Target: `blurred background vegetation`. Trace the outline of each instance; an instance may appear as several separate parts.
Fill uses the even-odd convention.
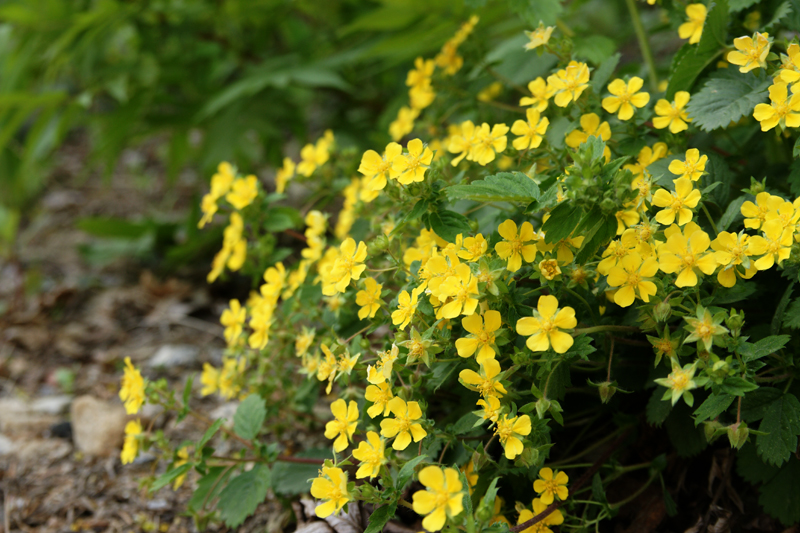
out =
[[[477,36],[466,44],[466,52],[482,59],[473,71],[464,73],[460,83],[488,84],[486,71],[505,85],[522,86],[552,66],[552,60],[523,51],[524,29],[534,28],[540,20],[576,34],[576,52],[596,67],[632,36],[632,29],[624,22],[624,1],[576,0],[564,8],[558,0],[119,0],[7,0],[0,3],[0,248],[8,251],[31,203],[45,186],[55,153],[73,136],[85,136],[90,149],[84,172],[111,175],[123,151],[155,137],[168,180],[175,181],[182,170],[190,167],[203,177],[199,190],[220,160],[232,161],[245,171],[263,175],[266,168],[280,165],[283,154],[332,127],[340,145],[362,149],[386,144],[388,124],[407,100],[404,79],[416,56],[431,57],[472,13],[481,16]],[[138,238],[156,227],[156,240],[171,243],[180,226],[191,242],[198,214],[192,211],[183,225],[111,224],[106,221],[85,221],[83,229],[109,237]],[[661,22],[645,20],[651,28]]]

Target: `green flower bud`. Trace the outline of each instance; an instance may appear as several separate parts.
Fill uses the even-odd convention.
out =
[[[747,442],[749,434],[749,430],[743,421],[729,426],[727,427],[727,433],[731,446],[737,449],[739,449]]]
[[[662,323],[667,321],[670,317],[672,313],[672,308],[668,300],[657,303],[653,308],[653,315],[656,321]]]
[[[737,337],[739,336],[744,323],[744,311],[736,311],[735,309],[731,309],[729,317],[724,321],[729,330],[732,337]]]
[[[719,422],[713,421],[705,421],[703,427],[704,433],[707,441],[710,443],[716,439],[723,428]]]
[[[615,393],[616,393],[617,389],[611,382],[607,381],[599,384],[599,392],[602,403],[608,403]]]
[[[545,414],[550,410],[551,402],[546,398],[540,398],[536,403],[536,408],[537,414],[540,419],[544,419]]]

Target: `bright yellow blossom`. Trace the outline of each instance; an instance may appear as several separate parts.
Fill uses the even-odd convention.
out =
[[[475,132],[475,140],[472,147],[472,159],[483,166],[495,160],[496,154],[503,152],[507,146],[507,135],[509,128],[504,124],[496,124],[490,129],[489,124],[483,123]]]
[[[643,85],[643,80],[635,75],[629,80],[627,84],[621,79],[617,79],[611,82],[608,86],[608,90],[613,96],[606,97],[602,101],[602,105],[603,109],[610,113],[618,113],[619,120],[625,121],[630,120],[633,116],[635,108],[642,108],[649,102],[650,98],[649,92],[639,92]]]
[[[365,399],[368,401],[373,402],[373,405],[366,410],[368,414],[372,419],[381,414],[388,417],[389,411],[388,402],[394,397],[388,382],[384,382],[377,385],[368,385],[365,391]]]
[[[677,175],[681,178],[685,178],[694,181],[698,181],[703,174],[708,160],[707,154],[700,157],[699,150],[694,148],[686,151],[685,157],[685,161],[673,160],[670,164],[668,168],[671,173]]]
[[[504,448],[505,456],[507,459],[512,460],[518,455],[522,453],[524,448],[521,438],[530,434],[531,430],[531,421],[529,415],[522,415],[509,419],[507,415],[503,415],[503,419],[498,419],[495,428],[495,432]]]
[[[493,310],[488,310],[482,316],[477,313],[467,316],[462,319],[462,326],[470,335],[460,338],[455,341],[455,345],[458,355],[465,358],[476,354],[476,361],[480,364],[488,358],[494,358],[496,353],[495,344],[495,333],[501,326],[502,322],[500,312]]]
[[[323,294],[330,297],[338,292],[343,293],[349,285],[352,280],[358,280],[366,267],[364,263],[367,255],[367,248],[365,242],[359,242],[357,246],[353,238],[347,237],[340,246],[338,257],[332,266],[330,272],[330,279],[332,283],[323,287]]]
[[[386,147],[382,156],[373,150],[367,150],[362,156],[358,171],[370,180],[367,185],[367,188],[376,191],[384,189],[387,182],[387,178],[397,178],[397,173],[393,168],[393,161],[398,157],[402,155],[402,146],[395,142],[390,142]]]
[[[367,377],[367,381],[373,385],[377,385],[387,381],[391,382],[391,376],[394,364],[397,360],[399,355],[399,349],[394,343],[391,349],[383,352],[379,354],[379,359],[374,368],[372,365],[368,366]]]
[[[742,215],[745,217],[744,224],[745,228],[759,229],[766,218],[767,212],[771,209],[777,209],[777,204],[783,200],[778,197],[773,200],[773,195],[765,191],[756,194],[755,203],[749,200],[744,202],[740,210]]]
[[[539,112],[533,108],[529,108],[526,112],[526,117],[527,121],[519,120],[515,121],[512,126],[511,132],[519,137],[512,142],[513,147],[520,151],[539,147],[549,124],[549,119],[545,117],[540,118]]]
[[[656,129],[663,129],[669,127],[669,131],[674,134],[688,129],[688,124],[692,119],[688,117],[685,107],[688,103],[690,99],[690,94],[686,91],[679,91],[675,93],[673,102],[671,103],[665,99],[657,100],[654,110],[657,116],[652,119],[653,125]]]
[[[453,468],[443,468],[432,465],[424,468],[419,472],[419,481],[428,490],[419,490],[413,494],[413,510],[420,515],[426,515],[422,522],[423,527],[430,532],[440,531],[444,526],[448,517],[455,517],[463,511],[463,488],[458,471]]]
[[[607,282],[610,287],[621,287],[614,293],[614,301],[622,307],[628,307],[634,302],[637,290],[640,298],[645,302],[649,302],[650,296],[656,295],[657,287],[650,279],[658,272],[658,261],[652,257],[643,261],[642,257],[636,253],[631,253],[623,258],[618,265],[609,270]]]
[[[715,259],[722,268],[718,271],[717,280],[723,287],[733,287],[738,276],[744,279],[751,279],[757,271],[754,262],[748,258],[755,253],[750,246],[751,237],[743,232],[736,234],[724,231],[723,230],[711,244],[711,248],[715,251]]]
[[[257,195],[257,179],[254,175],[250,175],[244,178],[235,180],[232,185],[231,191],[225,196],[226,200],[238,210],[250,205]]]
[[[378,310],[381,306],[381,292],[383,285],[376,282],[372,277],[364,279],[365,290],[358,291],[356,295],[356,304],[361,307],[358,313],[358,319],[373,318]]]
[[[556,74],[550,75],[547,80],[548,84],[552,89],[555,96],[554,101],[557,106],[562,107],[566,107],[570,102],[577,101],[585,89],[589,87],[589,70],[587,64],[572,60],[565,69],[558,70]]]
[[[224,336],[228,345],[233,345],[243,331],[243,327],[246,317],[246,310],[241,305],[237,298],[229,301],[229,308],[224,310],[220,319],[221,324],[225,327]]]
[[[766,61],[771,45],[771,40],[768,33],[764,33],[756,32],[753,37],[745,36],[739,37],[734,39],[733,43],[736,50],[729,52],[727,56],[727,61],[732,64],[739,66],[740,72],[746,73],[757,68],[766,68],[767,64]]]
[[[779,265],[790,256],[792,243],[792,230],[787,228],[785,230],[777,220],[765,222],[762,226],[762,236],[754,236],[750,238],[750,248],[754,255],[766,254],[759,259],[755,261],[755,267],[761,271],[769,269],[776,263]]]
[[[498,230],[500,235],[505,240],[495,244],[495,250],[501,259],[507,260],[507,269],[511,272],[517,272],[521,267],[523,258],[528,263],[535,261],[537,250],[536,244],[532,242],[536,237],[530,222],[523,222],[518,232],[516,223],[509,219],[499,225]]]
[[[124,429],[125,434],[122,451],[120,456],[122,464],[128,464],[133,462],[138,455],[139,447],[139,436],[142,432],[142,428],[140,420],[134,420],[128,421]]]
[[[521,533],[553,533],[549,526],[554,526],[561,525],[564,521],[563,515],[559,509],[558,508],[536,524],[522,531]],[[517,524],[521,524],[526,522],[535,516],[543,512],[548,506],[539,498],[532,500],[532,511],[528,509],[522,509],[517,520]]]
[[[454,318],[462,314],[467,315],[473,314],[479,303],[477,297],[479,293],[478,288],[478,281],[467,264],[458,264],[454,269],[454,275],[447,277],[443,283],[438,287],[439,297],[444,296],[449,298],[449,301],[437,310],[436,318]]]
[[[519,104],[521,106],[533,106],[532,108],[539,112],[544,111],[548,106],[549,99],[554,94],[554,90],[541,76],[528,83],[528,89],[531,93],[531,97],[526,96],[521,98]]]
[[[428,169],[433,157],[433,153],[429,147],[423,145],[421,139],[413,139],[407,144],[408,154],[404,155],[402,154],[395,156],[392,162],[392,167],[393,171],[397,176],[397,181],[404,186],[414,182],[419,182],[423,181],[426,170]]]
[[[549,505],[553,502],[555,497],[562,501],[567,500],[569,493],[566,486],[569,480],[567,474],[563,472],[558,472],[554,478],[552,469],[548,467],[544,467],[538,473],[539,479],[535,480],[533,486],[534,490],[540,495],[541,502],[545,505]]]
[[[418,402],[414,401],[407,402],[401,398],[395,397],[388,401],[387,406],[389,410],[394,416],[394,418],[386,418],[381,421],[381,435],[388,438],[397,437],[392,444],[392,448],[396,450],[401,451],[408,447],[412,440],[418,442],[428,435],[422,427],[420,423],[415,421],[422,418],[422,412]]]
[[[403,106],[398,112],[398,117],[389,125],[389,132],[393,141],[398,141],[413,130],[415,121],[419,114],[420,110]]]
[[[347,486],[347,473],[340,468],[323,466],[318,477],[313,480],[310,491],[312,496],[317,499],[326,500],[323,504],[317,506],[315,510],[316,516],[323,519],[333,514],[338,514],[347,503],[351,500],[351,496],[348,491]]]
[[[659,189],[653,196],[652,202],[653,206],[665,208],[655,214],[655,220],[664,225],[669,225],[673,223],[677,216],[677,225],[682,226],[692,220],[693,212],[690,210],[696,207],[701,198],[701,194],[699,190],[693,188],[692,181],[683,177],[673,180],[675,191],[669,192],[665,189]]]
[[[348,447],[348,442],[352,440],[352,437],[356,429],[359,416],[358,410],[356,402],[351,400],[348,405],[343,399],[338,399],[331,404],[330,408],[335,419],[326,423],[325,437],[329,439],[335,439],[333,446],[335,452],[340,452]]]
[[[415,314],[418,303],[418,296],[424,289],[418,288],[414,288],[409,296],[408,291],[402,291],[398,296],[398,308],[391,315],[392,321],[394,325],[398,325],[400,330],[403,330],[410,322]]]
[[[459,378],[467,388],[478,392],[485,398],[492,396],[501,397],[508,392],[497,377],[501,371],[500,363],[495,359],[491,358],[486,358],[480,364],[480,374],[468,369],[462,370],[459,374]]]
[[[611,130],[607,121],[601,122],[599,116],[594,113],[589,113],[581,116],[580,121],[581,129],[576,129],[566,135],[565,142],[570,148],[577,148],[586,141],[591,136],[596,136],[607,142],[611,137]],[[608,161],[611,155],[610,150],[606,145],[604,154]]]
[[[127,414],[134,414],[138,412],[145,401],[145,382],[139,370],[134,367],[129,356],[124,358],[125,365],[124,372],[121,382],[121,386],[119,396],[123,402]]]
[[[703,231],[693,222],[688,222],[682,234],[678,227],[674,225],[664,231],[668,240],[658,248],[659,269],[668,274],[679,273],[674,285],[680,288],[697,286],[698,280],[697,271],[710,276],[715,271],[717,263],[713,253],[706,253],[711,243],[708,234]]]
[[[500,414],[501,406],[499,399],[494,396],[488,396],[485,398],[480,399],[476,402],[478,406],[482,407],[481,411],[476,411],[475,414],[482,417],[485,420],[489,420],[493,422],[496,422]]]
[[[458,250],[457,255],[461,258],[470,262],[474,262],[481,258],[486,252],[488,248],[488,243],[482,234],[479,233],[473,237],[468,237],[462,241],[463,248]]]
[[[208,363],[204,363],[201,378],[201,383],[203,386],[201,390],[201,395],[206,396],[214,393],[218,390],[219,380],[219,371]]]
[[[283,166],[276,171],[275,181],[276,185],[276,192],[283,193],[289,181],[294,177],[296,166],[292,159],[286,156],[283,160]]]
[[[525,50],[532,50],[547,44],[555,28],[552,26],[545,27],[541,21],[537,29],[533,31],[525,31],[526,36],[529,38],[529,42],[524,45]]]
[[[782,128],[789,127],[795,128],[800,126],[800,93],[793,94],[789,97],[787,86],[783,81],[777,80],[769,89],[770,104],[761,103],[756,105],[753,113],[753,117],[760,122],[762,131],[768,131],[780,124]]]
[[[686,5],[685,11],[688,20],[679,27],[678,32],[681,39],[689,39],[689,44],[695,44],[700,41],[707,13],[707,9],[705,5],[700,3]]]
[[[385,450],[385,443],[375,431],[368,431],[366,440],[360,442],[358,448],[352,451],[353,457],[361,462],[356,474],[356,479],[362,479],[366,477],[373,478],[379,474],[381,466],[386,463]]]
[[[469,161],[474,160],[472,156],[477,140],[477,130],[474,124],[470,121],[465,121],[459,127],[458,131],[451,136],[447,148],[448,152],[459,155],[451,161],[451,165],[455,166],[466,157]]]
[[[296,172],[306,177],[310,177],[316,169],[326,163],[329,158],[329,144],[321,138],[314,144],[306,144],[301,150],[300,154],[301,160],[296,167]]]
[[[670,398],[673,407],[682,396],[687,405],[693,406],[693,395],[689,391],[698,387],[695,380],[693,379],[696,368],[695,364],[685,366],[682,368],[673,362],[672,372],[665,378],[655,379],[654,382],[668,388],[661,400]]]
[[[575,310],[571,307],[558,308],[558,301],[556,297],[551,295],[546,295],[539,298],[537,308],[533,313],[533,317],[524,317],[517,320],[516,329],[518,334],[528,337],[526,344],[529,349],[534,352],[544,351],[552,346],[555,353],[565,353],[573,344],[573,339],[571,335],[563,330],[568,330],[576,327],[577,323],[575,316]]]

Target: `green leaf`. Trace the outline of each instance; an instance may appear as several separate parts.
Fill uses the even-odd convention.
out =
[[[621,57],[621,53],[615,53],[602,62],[592,74],[592,88],[595,93],[598,94],[605,90],[606,85],[616,69]]]
[[[560,0],[508,0],[509,8],[520,16],[520,18],[532,27],[536,27],[540,21],[547,25],[554,25],[563,8]]]
[[[767,91],[771,81],[761,69],[757,72],[741,73],[737,68],[720,70],[711,74],[702,89],[692,96],[687,106],[687,113],[692,119],[692,123],[705,131],[709,131],[728,126],[731,122],[735,122],[746,116],[751,115],[756,105],[764,101],[767,96]]]
[[[471,412],[469,412],[464,415],[453,425],[451,430],[454,435],[459,435],[467,433],[472,430],[475,426],[476,422],[482,420]]]
[[[293,496],[309,492],[311,485],[310,479],[317,477],[320,466],[316,464],[308,464],[278,461],[273,467],[272,474],[272,479],[273,491],[277,494],[288,496]],[[313,448],[298,453],[293,457],[302,458],[318,459],[322,460],[332,458],[332,452],[330,447],[328,448]]]
[[[711,394],[695,411],[695,427],[707,419],[714,419],[726,410],[733,402],[734,396],[730,394]]]
[[[600,247],[605,245],[613,239],[616,234],[617,224],[616,217],[612,216],[597,221],[585,234],[585,239],[575,258],[575,263],[581,265],[587,263],[593,257]]]
[[[760,0],[729,0],[729,11],[732,13],[740,11],[745,9],[757,3]]]
[[[706,448],[707,444],[703,429],[695,426],[691,421],[690,412],[690,408],[682,402],[677,404],[665,421],[665,425],[670,440],[675,447],[677,452],[680,457],[690,457],[696,455]],[[664,403],[670,403],[665,400]]]
[[[397,233],[411,220],[415,220],[421,217],[428,209],[428,201],[424,199],[419,199],[414,205],[411,210],[398,221],[390,236],[393,236]]]
[[[790,301],[795,283],[793,280],[786,288],[775,310],[770,327],[770,332],[774,335],[778,333],[781,329],[786,309]]]
[[[265,218],[262,224],[265,229],[271,232],[280,232],[289,229],[301,227],[303,223],[302,218],[296,209],[288,207],[270,207],[266,212]]]
[[[489,176],[482,180],[476,180],[469,184],[460,184],[451,186],[444,189],[449,199],[466,199],[481,202],[495,202],[500,201],[526,203],[539,199],[540,193],[538,186],[531,178],[520,172],[505,172]]]
[[[189,471],[194,466],[191,464],[184,464],[176,468],[173,468],[157,478],[154,483],[150,487],[149,491],[154,492],[171,483],[175,479],[181,475]]]
[[[739,218],[743,218],[741,214],[741,207],[748,197],[743,195],[733,200],[732,200],[721,217],[717,225],[718,231],[725,231],[729,228],[731,224]]]
[[[755,293],[757,289],[755,282],[746,282],[739,280],[733,287],[719,289],[714,297],[713,302],[717,305],[729,304],[745,300]]]
[[[490,484],[479,505],[477,516],[481,517],[483,509],[489,513],[494,514],[494,508],[495,502],[499,489],[497,486],[500,477],[495,477]]]
[[[702,71],[706,69],[720,54],[722,50],[701,54],[696,53],[694,46],[687,43],[674,55],[670,71],[670,79],[665,98],[672,101],[676,92],[681,91],[691,91],[693,84]]]
[[[791,336],[787,335],[772,335],[761,340],[754,344],[746,343],[741,347],[739,351],[743,358],[743,362],[749,362],[773,353],[781,349],[791,340]]]
[[[246,518],[254,513],[258,505],[266,498],[270,483],[270,471],[268,465],[258,464],[251,470],[232,479],[220,494],[217,506],[220,512],[220,516],[228,527],[238,527]]]
[[[442,211],[431,213],[429,217],[431,228],[438,236],[450,242],[455,242],[458,234],[467,235],[472,231],[468,219],[462,215],[449,210],[442,210]]]
[[[408,482],[413,478],[414,472],[414,468],[420,463],[428,459],[428,456],[423,454],[412,459],[405,463],[398,474],[395,486],[398,492],[403,491]]]
[[[663,389],[657,387],[648,401],[646,408],[646,414],[647,422],[651,425],[658,427],[662,425],[669,415],[672,409],[672,405],[669,401],[665,401],[661,399],[663,395]]]
[[[793,456],[777,473],[771,480],[760,488],[759,502],[767,513],[775,517],[788,527],[800,521],[800,461]]]
[[[725,378],[721,385],[721,389],[727,393],[736,396],[743,396],[748,392],[753,391],[759,387],[754,383],[737,376],[730,376]]]
[[[742,418],[749,423],[762,419],[765,415],[770,405],[779,399],[782,394],[781,390],[771,387],[762,387],[744,396],[742,403]]]
[[[790,171],[786,179],[789,185],[791,193],[796,196],[800,195],[800,160],[795,155],[795,159],[792,163],[790,167]]]
[[[213,501],[225,485],[225,481],[231,476],[233,470],[227,467],[213,467],[208,470],[208,473],[199,480],[197,488],[188,503],[188,507],[195,511],[200,511],[206,503]]]
[[[244,439],[249,440],[255,439],[265,419],[267,413],[264,399],[256,394],[252,394],[241,402],[236,411],[234,418],[234,429],[235,433]]]
[[[397,502],[385,505],[384,505],[374,510],[370,516],[368,525],[364,532],[365,533],[381,533],[387,522],[395,516],[397,506]]]
[[[752,484],[765,483],[774,477],[778,471],[777,467],[765,464],[758,456],[756,446],[751,443],[747,443],[737,452],[736,457],[737,462],[736,467],[737,473],[748,482]]]
[[[800,328],[800,297],[791,303],[785,313],[783,320],[783,325],[792,329],[796,329]]]
[[[549,244],[557,243],[562,240],[568,238],[579,224],[583,215],[583,211],[580,207],[573,205],[569,202],[561,202],[551,213],[551,217],[543,224],[542,228],[545,233],[545,242]]]
[[[77,228],[96,237],[113,238],[131,240],[140,238],[153,229],[151,224],[131,222],[122,219],[109,217],[87,217],[79,220],[76,224]]]
[[[762,30],[766,30],[771,28],[780,21],[787,16],[792,13],[792,7],[789,1],[784,1],[777,7],[770,22],[765,25]]]
[[[797,448],[797,436],[800,432],[800,402],[793,394],[783,394],[766,409],[763,419],[758,429],[768,435],[759,435],[757,439],[757,448],[760,456],[765,462],[779,466],[785,462]]]
[[[464,510],[464,517],[467,533],[474,533],[475,529],[475,520],[474,516],[471,496],[468,490],[464,490],[462,498]],[[466,477],[466,473],[462,470],[458,470],[462,487],[469,487],[469,483]]]
[[[730,17],[728,0],[716,0],[708,4],[707,9],[708,9],[700,41],[697,45],[697,54],[713,53],[727,47],[727,28]]]
[[[207,442],[214,436],[225,421],[225,419],[218,419],[208,428],[198,443],[197,449],[202,449]]]

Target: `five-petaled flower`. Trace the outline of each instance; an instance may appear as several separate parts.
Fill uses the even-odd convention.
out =
[[[433,158],[433,153],[431,149],[423,144],[420,139],[414,139],[409,141],[407,146],[408,154],[401,154],[394,157],[392,161],[392,170],[396,174],[398,182],[403,185],[407,185],[414,182],[420,182],[424,180],[424,176]]]
[[[698,181],[703,174],[709,157],[705,155],[700,156],[698,149],[693,148],[686,151],[686,157],[685,161],[673,160],[670,164],[668,168],[671,173],[677,175],[681,178],[685,178],[694,181]]]
[[[388,409],[394,416],[394,418],[386,418],[380,422],[381,435],[388,438],[397,437],[392,444],[392,448],[399,451],[406,449],[413,439],[414,442],[418,442],[424,438],[427,434],[420,423],[416,421],[422,418],[422,412],[418,402],[414,401],[407,402],[400,397],[393,397],[387,404]]]
[[[495,250],[501,259],[507,260],[507,269],[511,272],[517,272],[521,267],[523,258],[528,263],[535,261],[537,250],[535,242],[536,236],[530,222],[524,222],[519,229],[514,221],[509,219],[499,225],[498,229],[499,235],[505,239],[495,245]]]
[[[602,101],[602,107],[609,113],[618,113],[619,120],[626,121],[632,118],[636,108],[642,108],[650,101],[650,95],[646,92],[639,92],[643,85],[643,80],[635,76],[629,80],[627,84],[621,79],[617,79],[611,82],[608,86],[608,90],[613,96],[606,97]]]
[[[796,93],[789,96],[787,85],[782,80],[777,80],[769,89],[770,104],[760,103],[754,107],[753,117],[760,122],[762,131],[768,131],[780,124],[783,127],[800,127],[800,93]]]
[[[571,307],[558,308],[558,301],[556,297],[551,295],[546,295],[539,298],[537,306],[532,317],[524,317],[517,320],[516,329],[518,334],[529,337],[526,342],[526,346],[533,352],[544,351],[551,347],[557,353],[564,353],[572,346],[574,341],[571,335],[563,330],[575,328],[577,324],[577,320],[575,316],[575,310]]]
[[[457,339],[455,344],[458,355],[465,358],[476,354],[476,361],[480,364],[487,359],[494,358],[496,353],[495,340],[495,334],[501,325],[502,321],[500,312],[493,310],[488,310],[482,316],[477,313],[467,316],[462,319],[462,326],[471,335]]]
[[[377,433],[370,430],[367,434],[367,440],[360,442],[358,448],[352,451],[353,457],[362,463],[356,473],[356,479],[361,479],[366,477],[373,478],[379,474],[381,466],[386,462],[384,442]]]
[[[556,74],[550,75],[547,80],[548,85],[554,95],[554,101],[557,106],[562,107],[566,107],[570,102],[577,101],[588,85],[590,75],[587,63],[578,62],[573,60],[569,63],[565,69],[558,70]]]
[[[532,50],[547,44],[555,28],[552,26],[545,27],[541,21],[538,27],[535,31],[525,31],[526,36],[529,38],[529,42],[525,44],[524,48],[527,50]]]
[[[471,369],[465,369],[460,372],[459,377],[465,386],[470,389],[478,392],[485,398],[492,396],[501,397],[508,392],[497,377],[501,373],[501,368],[499,362],[491,357],[483,361],[480,365],[480,375]]]
[[[329,439],[336,439],[333,444],[333,447],[336,452],[340,452],[348,447],[348,442],[351,440],[356,428],[359,415],[356,402],[351,400],[348,406],[344,399],[338,399],[331,404],[331,411],[335,418],[335,420],[327,422],[325,432],[325,437]]]
[[[134,414],[138,412],[145,401],[145,382],[139,370],[134,367],[129,357],[125,357],[124,361],[125,363],[124,373],[121,382],[121,386],[119,396],[123,402],[127,414]]]
[[[549,124],[549,119],[546,117],[540,117],[540,112],[533,108],[526,109],[526,121],[518,120],[513,123],[511,130],[512,133],[519,136],[512,143],[513,147],[520,151],[539,147],[542,141]]]
[[[338,514],[347,503],[351,500],[351,496],[348,490],[347,483],[347,473],[340,468],[323,466],[318,477],[313,480],[310,492],[315,499],[328,500],[317,506],[314,513],[320,518],[325,518],[333,514]]]
[[[663,129],[668,127],[670,132],[675,134],[688,129],[688,124],[692,119],[687,116],[686,106],[690,99],[690,94],[686,91],[679,91],[674,94],[674,99],[672,103],[665,99],[657,100],[654,110],[657,116],[652,119],[653,125],[656,129]]]
[[[516,416],[509,419],[507,415],[503,415],[502,419],[497,420],[495,428],[495,432],[504,449],[506,459],[512,460],[518,455],[522,453],[524,449],[521,437],[529,435],[532,429],[530,417],[527,415]]]
[[[678,32],[681,39],[689,39],[689,44],[695,44],[699,42],[701,38],[707,13],[707,9],[705,5],[700,3],[686,5],[685,11],[688,20],[679,26]]]
[[[701,192],[693,188],[692,181],[686,178],[680,178],[673,180],[675,191],[669,192],[665,189],[660,189],[653,195],[652,202],[653,206],[665,208],[655,214],[655,218],[660,224],[667,225],[674,223],[677,215],[677,225],[683,226],[692,220],[693,214],[691,210],[697,206],[701,198]]]
[[[361,307],[358,313],[358,319],[373,318],[378,310],[381,306],[381,292],[383,285],[376,282],[372,277],[364,279],[365,288],[356,294],[356,304]]]
[[[540,495],[541,502],[546,505],[553,503],[555,497],[562,501],[566,500],[569,494],[566,485],[570,479],[565,472],[558,472],[554,477],[552,469],[548,467],[543,467],[538,474],[540,479],[535,480],[533,486],[534,490]]]
[[[448,517],[454,517],[463,511],[463,488],[458,471],[453,468],[442,468],[438,466],[433,465],[423,468],[419,473],[419,481],[427,489],[414,492],[412,505],[415,512],[421,515],[426,515],[422,522],[423,527],[428,531],[433,532],[441,530],[444,526]]]
[[[649,302],[650,296],[656,295],[657,287],[651,279],[657,273],[659,268],[657,259],[650,257],[645,260],[637,253],[632,253],[627,255],[615,266],[609,270],[607,282],[610,287],[619,287],[614,296],[614,301],[622,307],[628,307],[634,302],[637,290],[640,298],[645,302]]]
[[[735,38],[733,42],[736,50],[729,52],[726,59],[732,64],[739,66],[740,72],[746,73],[757,68],[766,68],[767,64],[766,59],[771,46],[771,39],[768,33],[764,33],[756,32],[753,37],[745,36]]]

